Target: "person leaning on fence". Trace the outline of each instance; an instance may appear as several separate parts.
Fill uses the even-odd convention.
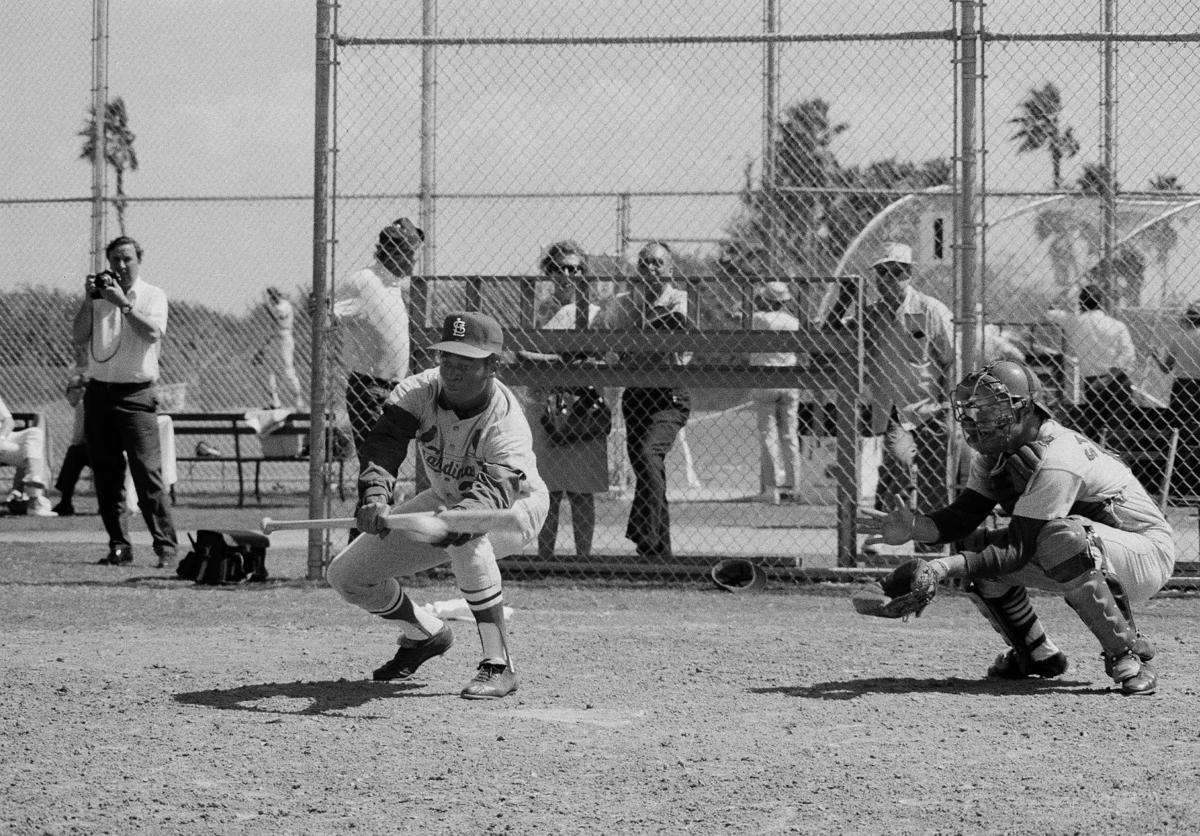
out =
[[[865,399],[871,410],[871,433],[884,438],[875,505],[878,510],[890,507],[895,497],[902,497],[908,507],[939,507],[949,499],[950,447],[948,388],[954,360],[953,315],[943,302],[912,287],[914,261],[911,246],[889,242],[873,267],[878,298],[862,311],[863,338],[866,346],[864,367]]]
[[[17,432],[13,415],[4,401],[0,397],[0,464],[12,466],[16,469],[11,493],[6,497],[10,513],[44,517],[56,516],[45,493],[48,476],[47,465],[45,459],[45,435],[42,427],[36,425]]]
[[[621,408],[626,428],[626,451],[636,481],[625,536],[633,542],[640,557],[656,560],[666,560],[672,557],[669,508],[667,493],[666,457],[691,414],[690,397],[686,391],[668,387],[626,387],[621,397]],[[674,286],[674,257],[669,245],[660,241],[651,241],[642,247],[637,258],[637,274],[630,281],[630,290],[613,297],[604,305],[597,320],[600,328],[633,330],[680,331],[688,329],[686,290]],[[647,367],[686,364],[691,356],[672,353],[651,353],[642,356],[632,355],[631,361]]]
[[[1136,628],[1131,607],[1155,595],[1172,576],[1176,557],[1173,528],[1128,467],[1086,436],[1057,422],[1041,400],[1038,379],[1026,365],[1010,361],[995,361],[966,376],[953,391],[954,412],[970,446],[979,454],[972,463],[967,487],[951,504],[916,512],[899,502],[890,512],[863,510],[858,530],[871,540],[899,546],[907,542],[956,543],[959,553],[928,561],[934,579],[959,578],[968,582],[965,589],[1009,647],[988,669],[988,676],[1005,679],[1061,676],[1068,668],[1067,656],[1051,641],[1034,610],[1027,586],[1060,595],[1100,643],[1106,672],[1125,694],[1152,694],[1158,678],[1150,664],[1156,649]],[[997,505],[1012,518],[1007,527],[992,530],[982,527]]]
[[[168,319],[168,299],[161,289],[144,281],[139,274],[144,250],[135,239],[123,235],[110,242],[105,250],[110,270],[85,278],[84,297],[73,324],[74,343],[89,346],[89,379],[84,397],[86,443],[93,470],[98,507],[109,539],[109,554],[98,562],[111,565],[131,564],[133,556],[123,504],[126,466],[131,473],[140,508],[152,538],[158,568],[174,563],[177,547],[176,534],[162,472],[162,455],[158,432],[155,384],[159,376],[159,359]]]
[[[286,404],[299,412],[304,411],[304,401],[294,359],[295,349],[294,327],[295,323],[295,308],[277,287],[271,286],[265,290],[266,300],[265,308],[271,321],[271,330],[266,342],[255,356],[267,368],[268,407],[275,410],[285,405],[280,393],[281,382],[287,396]]]
[[[1052,309],[1046,312],[1046,320],[1060,326],[1064,331],[1066,353],[1074,357],[1083,386],[1083,403],[1080,418],[1080,430],[1102,442],[1105,428],[1123,425],[1129,421],[1133,407],[1131,376],[1136,366],[1136,352],[1128,326],[1106,312],[1105,292],[1098,284],[1088,284],[1081,289],[1078,296],[1078,314]]]
[[[796,500],[800,466],[799,430],[799,388],[777,388],[752,389],[751,396],[755,409],[760,451],[760,499],[773,503]],[[796,331],[800,326],[799,320],[788,308],[794,298],[785,282],[772,281],[757,289],[755,296],[756,309],[752,317],[752,329],[757,330]],[[753,366],[794,368],[798,363],[795,352],[759,352],[751,355],[750,361]]]
[[[538,539],[538,557],[543,560],[554,559],[561,505],[565,499],[570,509],[575,552],[581,558],[591,557],[595,527],[595,495],[608,489],[608,434],[583,439],[552,437],[546,419],[550,411],[579,395],[579,387],[553,388],[534,388],[530,391],[528,416],[539,471],[548,488],[550,500],[548,513]],[[554,282],[547,316],[539,318],[541,329],[572,330],[576,327],[575,282],[588,275],[588,260],[582,248],[575,241],[560,241],[549,246],[539,265],[541,273]],[[524,359],[545,362],[571,362],[586,360],[583,356],[575,357],[519,351],[517,355]],[[588,323],[593,322],[600,310],[598,305],[588,302]]]
[[[471,700],[506,697],[517,689],[517,676],[509,654],[498,559],[519,552],[534,541],[545,520],[549,496],[537,470],[529,425],[514,393],[496,378],[505,335],[495,318],[473,312],[451,312],[443,321],[442,340],[430,347],[439,354],[439,366],[407,377],[391,392],[381,417],[360,448],[359,502],[355,517],[362,534],[334,558],[327,571],[328,582],[346,601],[400,626],[399,651],[373,674],[375,680],[408,680],[423,663],[446,652],[454,642],[451,628],[431,612],[416,607],[401,584],[401,579],[449,562],[456,581],[476,621],[484,658],[460,696]],[[520,530],[495,530],[483,535],[451,533],[435,543],[416,542],[385,527],[388,513],[434,511],[440,508],[455,510],[513,510]],[[431,486],[392,508],[398,471],[413,440],[427,465]]]
[[[1192,302],[1174,327],[1167,332],[1161,350],[1153,356],[1161,371],[1171,376],[1170,409],[1173,425],[1180,430],[1179,447],[1173,493],[1192,495],[1200,494],[1200,431],[1196,430],[1200,422],[1200,302]]]

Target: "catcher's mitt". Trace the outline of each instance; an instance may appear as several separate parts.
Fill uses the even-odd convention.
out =
[[[741,558],[732,558],[719,561],[710,571],[710,577],[717,587],[727,592],[758,591],[762,590],[766,584],[766,576],[760,567],[751,561]]]
[[[1023,493],[1028,483],[1040,466],[1047,448],[1046,444],[1038,439],[1021,447],[1015,452],[1007,456],[1005,460],[1005,468],[1017,493]]]
[[[934,598],[940,578],[937,572],[927,561],[917,558],[901,565],[878,582],[869,584],[854,593],[851,600],[856,611],[860,614],[885,618],[907,618],[911,615],[918,617]]]

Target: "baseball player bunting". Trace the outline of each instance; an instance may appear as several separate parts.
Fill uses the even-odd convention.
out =
[[[516,690],[517,682],[507,647],[498,559],[517,552],[535,540],[548,510],[548,493],[537,471],[530,429],[516,396],[495,377],[504,336],[497,321],[479,313],[457,312],[445,317],[441,341],[430,348],[441,353],[438,367],[408,377],[395,387],[360,451],[359,505],[355,521],[364,534],[388,535],[388,515],[436,511],[507,512],[513,522],[483,534],[451,530],[445,538],[429,544],[398,531],[389,536],[360,536],[334,558],[326,574],[330,584],[349,602],[383,618],[397,621],[401,629],[400,648],[393,659],[374,672],[375,680],[408,679],[424,661],[447,652],[454,638],[448,625],[412,604],[398,580],[448,561],[475,617],[484,656],[475,678],[461,691],[464,698],[500,698]],[[430,480],[430,488],[392,507],[395,478],[411,441],[415,439]]]

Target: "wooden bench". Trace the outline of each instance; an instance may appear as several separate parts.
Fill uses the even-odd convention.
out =
[[[197,452],[198,445],[177,442],[176,461],[190,463],[213,462],[232,463],[237,467],[238,489],[238,507],[244,507],[246,491],[244,465],[254,465],[254,495],[256,502],[261,503],[261,469],[263,464],[273,462],[302,462],[310,460],[305,441],[309,435],[310,413],[290,413],[278,428],[272,430],[269,436],[281,438],[284,443],[295,440],[295,453],[276,454],[267,450],[253,451],[253,446],[248,450],[242,439],[246,436],[259,436],[258,431],[248,424],[246,412],[169,412],[176,438],[197,436],[217,439],[210,445],[218,451],[216,455],[202,455]],[[344,460],[338,458],[338,496],[344,500]],[[173,503],[176,495],[172,486],[171,494]],[[232,444],[232,452],[226,448]]]

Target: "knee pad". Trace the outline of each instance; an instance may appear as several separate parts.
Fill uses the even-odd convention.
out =
[[[1092,552],[1090,532],[1081,517],[1068,517],[1047,522],[1038,534],[1032,562],[1039,566],[1054,581],[1068,585],[1085,580],[1090,573],[1096,570],[1097,564]]]

